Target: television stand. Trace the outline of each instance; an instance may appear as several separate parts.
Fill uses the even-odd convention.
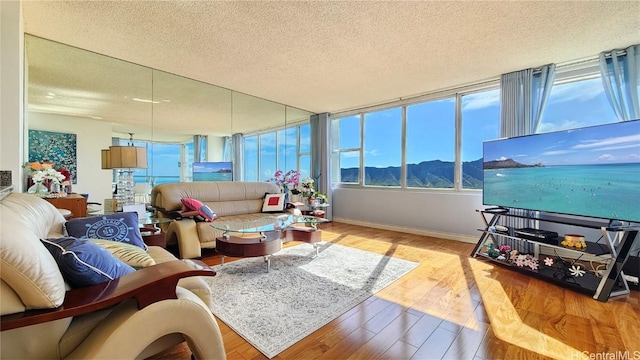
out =
[[[546,215],[528,216],[490,209],[488,210],[476,210],[482,218],[485,228],[478,230],[482,233],[471,254],[472,257],[480,257],[521,272],[591,295],[594,299],[605,302],[611,297],[628,294],[629,290],[622,269],[640,229],[632,226],[609,227],[610,223],[581,217],[574,218]],[[506,230],[497,224],[502,217],[535,220],[543,230],[545,223],[562,224],[580,228],[597,229],[602,233],[600,239],[585,239],[586,248],[574,244],[572,248],[562,244],[564,237],[536,239],[526,238],[518,235],[513,228]]]

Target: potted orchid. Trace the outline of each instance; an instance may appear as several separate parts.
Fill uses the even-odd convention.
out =
[[[295,170],[290,170],[285,173],[281,170],[277,170],[272,178],[265,181],[268,182],[273,182],[281,188],[282,192],[288,195],[290,190],[293,194],[293,189],[296,189],[298,187],[300,179],[300,175],[299,171]]]

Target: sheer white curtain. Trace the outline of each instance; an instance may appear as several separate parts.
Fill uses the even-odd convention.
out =
[[[605,52],[599,54],[599,65],[604,88],[607,97],[619,121],[626,121],[640,118],[640,104],[638,87],[640,83],[640,45],[634,45],[625,49],[619,50],[611,50],[609,53]]]
[[[332,199],[331,177],[329,164],[331,155],[330,118],[329,113],[313,114],[310,119],[311,145],[311,177],[317,180],[316,189],[327,196],[327,200],[331,205]],[[325,217],[330,220],[332,219],[332,212],[331,207],[327,207]]]

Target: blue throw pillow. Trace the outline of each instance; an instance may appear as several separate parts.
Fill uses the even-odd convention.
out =
[[[116,241],[122,242],[138,246],[146,251],[148,249],[141,236],[138,224],[138,216],[136,212],[122,212],[106,215],[74,219],[67,222],[66,227],[68,235],[78,238],[100,239]]]
[[[109,281],[131,273],[135,272],[135,269],[121,261],[104,248],[86,239],[79,239],[72,237],[41,239],[41,241],[52,255],[56,261],[65,281],[75,288],[88,286]]]

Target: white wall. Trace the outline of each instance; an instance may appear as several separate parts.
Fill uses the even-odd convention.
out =
[[[365,188],[334,188],[331,206],[333,210],[333,220],[353,224],[410,233],[432,236],[448,239],[476,243],[481,234],[478,230],[485,227],[480,216],[475,210],[483,208],[482,203],[482,194],[475,192],[444,192],[396,191],[389,189],[380,190]]]
[[[224,137],[212,135],[208,135],[208,149],[207,158],[209,162],[223,161]]]
[[[24,161],[23,122],[23,53],[24,45],[22,23],[21,3],[17,1],[0,1],[0,77],[1,81],[0,92],[0,170],[12,170],[12,182],[14,186],[14,191],[22,191],[21,181],[22,177],[22,165]]]
[[[29,112],[25,121],[29,129],[38,130],[71,133],[77,134],[77,184],[72,184],[72,192],[89,194],[89,201],[103,203],[104,199],[112,197],[111,189],[112,177],[112,170],[101,170],[101,149],[107,149],[111,144],[112,128],[111,123],[81,118]]]

